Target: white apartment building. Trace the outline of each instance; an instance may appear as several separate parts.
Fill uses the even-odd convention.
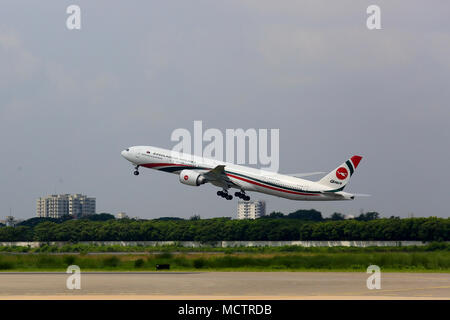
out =
[[[117,212],[117,216],[116,214],[117,219],[123,219],[128,218],[128,215],[124,212],[119,212],[118,214]]]
[[[36,210],[37,217],[43,217],[58,218],[64,215],[71,215],[75,217],[80,217],[88,215],[95,214],[96,208],[96,198],[91,198],[81,194],[63,194],[61,195],[51,195],[43,197],[37,199],[37,212]]]
[[[237,219],[255,219],[261,217],[265,215],[266,207],[265,201],[259,200],[255,201],[238,201]]]

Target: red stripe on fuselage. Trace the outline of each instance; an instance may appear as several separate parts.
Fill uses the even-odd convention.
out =
[[[263,187],[268,188],[277,191],[279,191],[294,194],[312,196],[317,196],[320,194],[312,194],[297,192],[285,190],[274,187],[264,185],[257,182],[252,181],[241,177],[230,174],[227,173],[226,175],[233,178],[247,182],[253,184]]]
[[[260,183],[243,178],[232,174],[226,173],[227,176],[240,180],[256,185],[270,189],[283,192],[294,194],[310,196],[319,196],[319,194],[314,194],[304,193],[286,190],[270,186],[264,185]],[[147,164],[139,165],[148,168],[152,168],[164,166],[180,166],[193,167],[190,165],[181,164],[167,163],[149,163],[151,164]]]
[[[165,163],[148,163],[150,164],[145,164],[139,165],[148,168],[153,168],[163,166],[187,166],[191,167],[193,166],[183,164]]]

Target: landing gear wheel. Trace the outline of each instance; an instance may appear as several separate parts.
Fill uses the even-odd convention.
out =
[[[230,196],[226,190],[222,191],[218,191],[217,194],[217,195],[222,197],[223,198],[228,199],[226,200],[230,200],[234,197],[231,195]]]
[[[134,171],[134,175],[137,176],[139,175],[139,171],[135,170],[137,171]]]
[[[242,199],[246,201],[250,200],[250,197],[246,195],[244,191],[240,192],[235,192],[235,196]]]

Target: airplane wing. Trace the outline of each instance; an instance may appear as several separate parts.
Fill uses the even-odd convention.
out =
[[[225,176],[226,178],[225,169],[224,171],[225,165],[219,165],[202,175],[208,178],[215,179]]]
[[[217,186],[227,189],[231,186],[235,185],[228,177],[225,172],[225,165],[218,165],[213,169],[205,173],[203,173],[203,175],[207,180],[209,182]]]
[[[327,173],[325,172],[311,172],[309,173],[300,173],[284,174],[287,175],[297,177],[305,177],[321,174]]]

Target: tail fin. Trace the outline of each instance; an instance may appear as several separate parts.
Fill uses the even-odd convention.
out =
[[[334,170],[332,171],[320,180],[317,182],[323,185],[340,191],[344,189],[345,185],[349,182],[350,178],[356,169],[362,158],[363,157],[355,155],[351,157],[351,158]]]

